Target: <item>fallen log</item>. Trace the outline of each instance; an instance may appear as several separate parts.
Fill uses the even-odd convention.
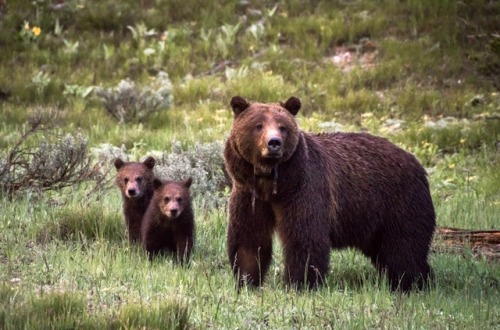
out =
[[[477,256],[485,256],[489,261],[500,260],[500,230],[469,230],[446,227],[441,227],[436,230],[433,250],[437,252],[459,253],[463,251],[464,248],[470,248],[473,254]]]

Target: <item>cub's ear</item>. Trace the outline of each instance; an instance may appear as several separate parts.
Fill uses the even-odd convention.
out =
[[[154,190],[158,190],[162,185],[162,181],[160,179],[156,178],[153,180],[153,184]]]
[[[301,101],[297,97],[291,96],[284,104],[282,101],[281,105],[286,109],[294,116],[296,115],[301,107]]]
[[[189,178],[183,181],[182,183],[184,187],[189,188],[190,188],[190,187],[192,183],[192,179],[190,176]]]
[[[146,158],[143,162],[144,165],[150,169],[154,169],[152,168],[154,167],[156,162],[154,158],[150,156]]]
[[[124,161],[119,158],[116,158],[114,161],[114,165],[117,170],[119,170],[125,163]]]
[[[235,96],[231,99],[230,104],[231,106],[234,114],[237,115],[238,115],[248,108],[250,105],[243,97],[239,96]]]

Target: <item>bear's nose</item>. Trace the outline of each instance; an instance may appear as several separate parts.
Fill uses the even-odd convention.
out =
[[[137,193],[135,189],[129,189],[128,191],[128,195],[132,197],[136,196],[136,192]]]
[[[282,143],[281,139],[277,138],[272,138],[267,142],[268,150],[271,152],[276,152],[280,150],[281,148]]]
[[[175,217],[177,215],[178,211],[178,209],[171,209],[170,212],[173,217]]]

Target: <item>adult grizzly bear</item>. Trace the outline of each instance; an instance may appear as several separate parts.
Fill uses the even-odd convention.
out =
[[[234,122],[224,150],[225,166],[232,180],[232,190],[229,203],[229,224],[227,234],[228,257],[240,284],[260,285],[268,270],[271,259],[273,233],[277,232],[283,246],[286,283],[300,288],[305,284],[310,288],[322,282],[328,270],[330,249],[352,247],[359,249],[369,257],[381,274],[387,274],[391,289],[410,290],[414,284],[421,288],[430,274],[428,256],[435,225],[435,214],[425,171],[414,156],[382,138],[362,133],[309,134],[300,130],[294,117],[302,105],[299,99],[291,97],[284,103],[250,103],[236,95],[230,102],[234,115]]]
[[[194,214],[192,209],[191,200],[189,189],[193,180],[190,178],[183,181],[167,181],[163,182],[156,178],[153,183],[155,191],[153,197],[144,217],[141,232],[141,237],[142,245],[148,253],[150,259],[159,254],[171,253],[175,256],[177,261],[184,262],[189,259],[193,247],[195,232]]]
[[[142,162],[125,162],[119,158],[115,159],[114,164],[117,171],[116,183],[120,190],[122,195],[123,205],[123,210],[129,238],[129,242],[138,242],[140,239],[140,235],[142,219],[146,211],[154,192],[153,183],[155,176],[153,172],[156,160],[152,157],[148,157]]]

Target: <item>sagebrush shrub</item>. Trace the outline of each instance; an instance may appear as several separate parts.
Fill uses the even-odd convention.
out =
[[[89,180],[93,175],[93,170],[88,153],[88,138],[79,133],[62,135],[57,133],[49,124],[50,119],[37,117],[28,122],[24,131],[11,149],[0,155],[0,192],[6,193],[10,197],[19,191],[27,190],[38,191],[56,190]]]
[[[223,154],[224,144],[220,141],[209,143],[200,143],[196,142],[194,146],[186,150],[182,149],[180,142],[174,140],[171,152],[163,152],[160,157],[157,157],[158,164],[155,168],[156,175],[162,179],[171,180],[178,180],[190,177],[194,180],[191,189],[194,197],[198,202],[203,202],[204,205],[198,205],[207,208],[224,206],[227,200],[227,187],[229,187],[229,182],[224,170]]]
[[[153,85],[140,88],[130,79],[121,80],[117,87],[113,88],[108,88],[96,87],[94,90],[96,95],[101,101],[108,113],[114,118],[122,123],[134,121],[142,121],[155,112],[169,108],[173,102],[172,85],[167,73],[160,70]]]

